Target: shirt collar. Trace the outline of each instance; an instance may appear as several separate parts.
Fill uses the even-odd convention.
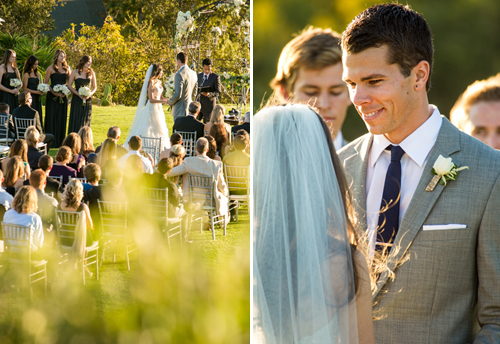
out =
[[[337,151],[343,147],[343,136],[341,131],[338,131],[337,135],[334,140],[334,146]]]
[[[430,117],[418,128],[401,142],[399,145],[412,160],[421,167],[422,167],[426,159],[437,139],[442,123],[442,118],[437,106],[431,105],[433,111]],[[373,143],[371,148],[370,157],[370,161],[371,167],[373,167],[386,147],[392,143],[383,135],[374,135]]]

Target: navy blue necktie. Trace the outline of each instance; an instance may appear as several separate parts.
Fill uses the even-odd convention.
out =
[[[204,86],[205,83],[208,78],[209,77],[205,74],[204,74],[202,82],[202,86]]]
[[[385,181],[379,216],[377,236],[377,243],[382,243],[389,244],[388,251],[397,233],[399,226],[400,203],[401,183],[401,159],[405,152],[400,146],[389,145],[386,149],[391,151],[391,161],[388,168]],[[384,245],[377,245],[377,249],[381,249]]]

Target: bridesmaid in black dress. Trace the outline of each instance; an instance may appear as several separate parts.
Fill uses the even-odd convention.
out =
[[[50,133],[54,135],[54,142],[52,147],[59,147],[66,136],[66,127],[68,107],[68,98],[62,93],[57,93],[53,91],[53,86],[60,84],[66,85],[72,70],[70,68],[66,62],[66,55],[64,51],[59,49],[55,52],[52,64],[46,71],[45,81],[48,85],[50,79],[51,92],[47,93],[46,103],[45,126],[45,132]],[[61,104],[60,99],[64,100]]]
[[[23,91],[27,91],[31,93],[32,97],[32,102],[31,107],[38,112],[42,128],[43,128],[42,110],[42,106],[41,97],[43,96],[43,92],[37,90],[37,88],[40,83],[40,74],[37,69],[39,61],[37,57],[32,54],[26,61],[24,66],[23,77]]]
[[[0,66],[0,78],[1,82],[0,87],[0,101],[9,105],[9,113],[12,114],[14,109],[19,106],[18,97],[20,87],[21,89],[21,84],[17,87],[10,86],[11,79],[17,79],[21,81],[20,73],[17,67],[16,60],[16,54],[14,50],[8,49],[5,53]]]
[[[68,83],[69,88],[73,94],[71,105],[70,116],[68,128],[68,133],[75,132],[73,133],[78,133],[81,128],[85,126],[91,127],[92,103],[91,96],[94,94],[97,88],[95,74],[91,67],[92,59],[89,55],[83,55],[78,64],[71,74]],[[90,96],[86,97],[79,95],[79,89],[85,86],[90,89]],[[74,80],[75,88],[72,87]],[[85,104],[83,103],[85,99]]]

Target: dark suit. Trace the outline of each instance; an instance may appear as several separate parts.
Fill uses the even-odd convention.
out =
[[[201,110],[198,116],[198,120],[203,120],[203,123],[206,123],[210,121],[210,115],[213,109],[216,104],[217,98],[221,92],[221,82],[220,77],[216,74],[210,72],[208,79],[202,84],[204,74],[203,72],[198,74],[198,87],[207,86],[211,86],[214,90],[212,97],[207,97],[201,94],[200,95]]]
[[[16,133],[15,118],[28,119],[35,119],[35,126],[40,134],[40,141],[47,144],[47,150],[50,149],[55,137],[51,134],[44,134],[43,129],[41,125],[40,118],[38,112],[26,104],[24,104],[14,110],[12,115],[13,119],[13,132]]]
[[[96,231],[97,237],[101,237],[101,219],[99,210],[98,201],[99,200],[103,201],[102,192],[102,185],[94,186],[89,189],[84,191],[84,196],[83,201],[88,202],[90,214],[93,221],[94,228]]]
[[[233,126],[231,131],[235,134],[236,134],[238,130],[243,129],[249,134],[250,134],[250,123],[246,122],[240,125],[234,126]]]
[[[175,122],[173,128],[174,131],[191,132],[196,132],[197,134],[197,138],[203,137],[204,135],[204,124],[193,116],[191,115],[187,115],[189,116],[177,118]]]

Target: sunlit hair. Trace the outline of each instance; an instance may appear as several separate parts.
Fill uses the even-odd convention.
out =
[[[71,132],[66,137],[62,143],[62,146],[66,146],[70,148],[73,156],[80,154],[81,150],[82,143],[81,142],[81,138],[77,133]]]
[[[217,146],[217,152],[218,150],[220,155],[221,148],[228,142],[227,136],[228,134],[224,125],[224,124],[220,123],[216,123],[212,125],[212,126],[209,134],[215,139]]]
[[[82,156],[85,152],[94,151],[95,151],[93,144],[93,133],[90,127],[86,126],[84,126],[79,130],[78,135],[80,136],[81,140],[81,148],[80,153]]]
[[[66,54],[65,53],[64,50],[58,48],[54,54],[54,56],[52,62],[52,66],[56,72],[61,73],[59,72],[57,64],[59,55],[62,53]],[[62,67],[66,73],[68,70],[68,66],[65,58],[64,61],[62,63]]]
[[[41,169],[37,169],[32,172],[29,179],[30,183],[31,186],[37,189],[41,187],[45,183],[46,179],[46,173],[44,173]]]
[[[62,163],[65,161],[71,161],[72,153],[72,151],[70,147],[66,146],[61,146],[56,154],[55,159],[57,162]]]
[[[279,58],[277,74],[271,82],[271,87],[277,91],[280,87],[285,89],[288,94],[292,95],[294,86],[300,69],[302,68],[310,70],[319,70],[341,63],[342,55],[339,44],[340,40],[340,34],[329,29],[315,28],[311,26],[304,30],[284,47]]]
[[[21,105],[25,105],[27,102],[28,97],[31,96],[31,93],[27,91],[22,91],[24,92],[19,93],[18,98],[20,106]]]
[[[93,183],[99,181],[101,177],[101,169],[99,165],[95,163],[90,163],[86,165],[84,169],[84,173],[85,177],[89,183]]]
[[[469,120],[469,111],[472,106],[480,102],[495,102],[500,101],[500,73],[485,80],[478,80],[468,86],[464,93],[458,98],[450,113],[450,121],[458,128],[463,131],[464,131]]]
[[[107,137],[113,139],[117,140],[119,137],[121,133],[121,131],[119,127],[117,126],[113,126],[111,127],[110,127],[107,133]]]
[[[83,191],[83,186],[80,180],[73,178],[66,185],[65,190],[63,194],[63,200],[67,207],[75,209],[79,207],[84,196]]]
[[[399,70],[404,77],[409,77],[413,68],[422,61],[427,61],[429,65],[429,75],[426,85],[426,90],[430,90],[433,59],[433,50],[432,33],[425,19],[408,5],[386,3],[373,6],[363,11],[355,17],[342,34],[341,46],[344,53],[351,54],[357,54],[370,48],[377,48],[387,44],[388,50],[386,63],[399,65]]]
[[[208,140],[203,137],[201,138],[199,138],[196,143],[196,150],[199,154],[203,154],[206,150],[207,152],[208,144]]]
[[[218,104],[216,105],[215,105],[211,113],[210,118],[210,122],[213,123],[224,123],[224,119],[225,109],[222,105]]]
[[[156,81],[163,70],[163,68],[160,64],[156,63],[151,66],[153,66],[152,71],[149,82],[151,83]]]
[[[39,158],[38,164],[40,168],[41,169],[45,172],[52,168],[54,159],[49,155],[47,153]]]
[[[12,203],[12,207],[16,212],[28,214],[36,211],[38,207],[38,198],[36,190],[30,186],[23,186],[18,189]]]
[[[38,78],[38,70],[37,66],[36,69],[34,66],[37,61],[39,61],[37,57],[33,55],[32,55],[30,56],[29,56],[24,65],[24,67],[23,74],[27,74],[29,75],[32,71]]]
[[[214,138],[210,135],[205,135],[204,137],[206,138],[209,144],[209,150],[208,148],[207,156],[211,159],[215,159],[215,158],[217,155],[217,144]]]
[[[28,146],[25,140],[23,139],[19,139],[15,141],[14,142],[10,148],[9,157],[19,156],[24,162],[28,162],[27,156]]]
[[[171,147],[169,156],[172,160],[174,165],[174,167],[181,165],[183,161],[184,155],[185,157],[186,152],[185,148],[181,145],[180,144],[176,144]]]
[[[37,143],[38,145],[40,135],[37,129],[33,126],[29,126],[26,130],[25,136],[27,144],[30,147],[36,147]]]
[[[91,57],[88,55],[83,55],[80,59],[75,69],[80,73],[82,72],[85,65],[85,64],[91,60]],[[91,66],[87,72],[86,71],[86,76],[87,78],[92,75],[92,69]]]
[[[24,164],[21,158],[17,156],[13,156],[7,163],[3,185],[5,187],[13,187],[17,180],[23,177],[24,173]]]
[[[117,145],[115,140],[108,138],[103,142],[101,150],[98,155],[96,163],[102,167],[103,167],[106,162],[110,159],[116,159],[117,155]]]
[[[173,133],[170,138],[170,142],[172,146],[178,144],[182,144],[182,135],[178,133]]]

